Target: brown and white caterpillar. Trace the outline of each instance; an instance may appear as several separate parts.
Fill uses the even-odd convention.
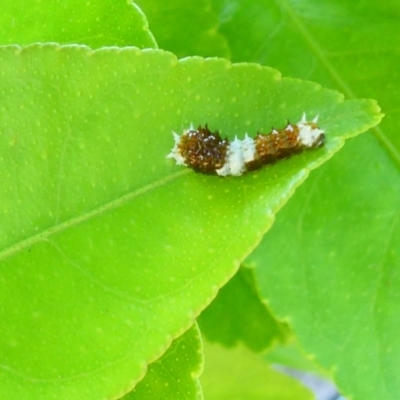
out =
[[[209,174],[217,174],[221,176],[239,176],[248,171],[254,170],[283,158],[307,149],[323,146],[325,139],[324,131],[317,125],[318,116],[311,121],[307,121],[304,113],[301,120],[296,124],[288,123],[284,129],[273,129],[269,134],[258,133],[253,139],[246,134],[244,139],[240,141],[237,137],[232,141],[221,138],[218,131],[211,132],[206,124],[204,128],[200,126],[195,130],[192,126],[180,135],[173,132],[175,143],[167,157],[175,159],[177,165],[187,166],[198,172]]]

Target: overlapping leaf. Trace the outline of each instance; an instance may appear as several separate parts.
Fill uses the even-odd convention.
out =
[[[140,9],[131,0],[125,1],[119,1],[101,0],[92,2],[83,0],[57,0],[35,1],[28,2],[23,0],[8,1],[1,0],[0,27],[0,44],[14,44],[25,45],[38,42],[57,42],[63,44],[82,44],[97,48],[104,46],[136,46],[141,48],[156,47],[155,39],[148,28],[147,21]]]
[[[202,370],[203,355],[202,350],[202,345],[199,331],[195,325],[178,338],[173,341],[171,345],[161,358],[149,365],[146,375],[142,381],[135,387],[133,391],[124,396],[122,400],[147,400],[162,399],[166,400],[187,399],[203,399],[202,391],[198,380],[198,376]]]
[[[286,324],[276,320],[265,303],[263,304],[255,284],[252,270],[242,267],[236,274],[219,292],[217,296],[213,301],[202,313],[199,317],[198,321],[202,334],[211,342],[218,342],[223,344],[228,347],[232,347],[241,342],[254,351],[260,351],[278,342],[284,342],[290,335],[290,331]]]
[[[228,58],[230,54],[229,48],[226,39],[218,32],[219,24],[218,18],[213,11],[211,4],[211,0],[198,0],[194,2],[183,0],[175,0],[171,2],[156,0],[140,0],[135,2],[143,9],[149,22],[151,30],[156,37],[160,48],[171,51],[179,57],[199,55],[204,57],[215,56]]]

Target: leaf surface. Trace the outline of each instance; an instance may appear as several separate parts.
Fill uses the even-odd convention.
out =
[[[122,0],[113,1],[109,0],[86,1],[82,0],[52,0],[27,2],[23,0],[8,1],[1,0],[0,27],[0,44],[14,44],[25,45],[37,42],[55,42],[63,44],[84,44],[94,48],[105,46],[135,46],[140,48],[157,47],[155,40],[148,28],[147,20],[139,8],[130,0],[126,1]]]
[[[218,18],[213,11],[211,5],[211,0],[196,0],[198,1],[175,0],[171,2],[160,0],[140,0],[135,2],[143,9],[149,22],[151,29],[155,36],[160,47],[164,49],[172,52],[179,57],[192,56],[196,55],[206,57],[229,57],[229,48],[226,39],[218,32],[219,24]]]
[[[309,172],[331,156],[343,145],[345,138],[355,135],[376,124],[381,119],[376,103],[368,100],[344,101],[340,94],[311,83],[281,78],[277,71],[249,64],[233,65],[224,60],[194,58],[178,61],[172,54],[157,50],[119,49],[90,50],[86,47],[43,45],[24,48],[13,46],[0,49],[0,133],[0,167],[2,171],[0,254],[0,397],[42,399],[88,399],[113,398],[129,391],[142,376],[147,364],[159,358],[173,340],[192,325],[195,318],[237,269],[241,261],[254,247],[271,224],[275,213]],[[180,132],[191,123],[208,123],[230,137],[279,125],[288,117],[293,120],[303,112],[320,113],[323,125],[329,135],[326,146],[299,155],[243,177],[222,179],[216,176],[204,176],[174,165],[166,156],[173,144],[171,130]],[[303,101],[295,105],[287,99],[299,98]]]

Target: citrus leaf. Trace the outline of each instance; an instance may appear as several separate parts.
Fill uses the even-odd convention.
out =
[[[146,375],[142,381],[134,388],[134,390],[122,398],[122,400],[147,400],[161,399],[165,400],[188,399],[203,399],[202,392],[198,378],[203,367],[202,344],[200,334],[195,325],[181,336],[174,340],[171,345],[161,358],[149,365]]]
[[[206,337],[209,342],[218,342],[229,347],[235,345],[239,341],[243,343],[253,351],[260,351],[270,346],[275,342],[283,342],[289,334],[289,330],[286,324],[280,322],[273,316],[268,307],[259,297],[258,290],[255,285],[253,273],[251,269],[241,267],[234,277],[220,290],[217,296],[213,301],[200,315],[197,320],[199,324],[202,334]]]
[[[168,2],[161,0],[140,0],[135,2],[143,9],[148,19],[151,29],[156,38],[160,48],[171,51],[179,57],[198,55],[205,57],[210,56],[229,57],[229,49],[226,40],[218,31],[219,24],[216,15],[213,13],[210,0],[198,0],[195,2],[189,2],[185,0],[175,0],[172,2]]]
[[[123,1],[98,0],[94,2],[82,0],[56,0],[36,1],[28,3],[23,0],[9,1],[1,0],[0,29],[0,44],[15,44],[24,45],[36,42],[56,42],[64,44],[84,44],[96,48],[104,46],[134,46],[142,48],[152,48],[157,46],[153,37],[148,28],[147,20],[141,11],[131,0]]]
[[[369,100],[344,101],[340,94],[311,83],[281,78],[277,71],[249,64],[231,65],[227,60],[194,58],[178,61],[172,54],[161,51],[111,48],[95,51],[82,46],[35,45],[24,48],[13,46],[0,48],[0,159],[2,174],[0,252],[0,320],[2,334],[0,341],[0,397],[40,399],[87,399],[110,398],[129,392],[142,376],[147,364],[160,357],[174,338],[187,329],[224,283],[234,274],[240,263],[270,226],[277,211],[309,172],[328,158],[343,145],[345,138],[355,135],[376,124],[381,119],[376,103]],[[171,130],[180,131],[191,123],[208,123],[232,137],[279,124],[287,117],[294,119],[303,112],[319,113],[328,137],[326,146],[299,155],[244,177],[223,179],[216,176],[204,176],[174,165],[166,156],[173,144]]]
[[[294,379],[275,371],[257,355],[241,346],[228,350],[219,345],[212,345],[206,342],[204,343],[205,355],[205,369],[201,378],[202,385],[205,399],[210,400],[241,400],[245,399],[260,400],[290,400],[294,399],[299,400],[314,399],[313,394]]]

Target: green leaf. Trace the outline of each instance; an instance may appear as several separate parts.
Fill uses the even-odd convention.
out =
[[[204,57],[215,56],[229,58],[229,49],[226,40],[218,31],[219,26],[217,16],[213,13],[211,5],[211,0],[198,0],[194,2],[183,0],[175,0],[172,2],[161,0],[140,0],[135,2],[144,10],[149,21],[150,27],[156,38],[160,48],[174,52],[179,57],[198,55]]]
[[[32,1],[28,3],[24,0],[18,0],[12,1],[0,0],[1,7],[0,20],[0,44],[15,44],[24,45],[36,42],[57,42],[63,44],[84,44],[96,48],[104,46],[134,46],[142,48],[157,47],[154,39],[148,28],[147,20],[139,8],[130,0],[119,0],[115,1],[107,0],[88,1],[84,0],[58,0]]]
[[[310,178],[278,216],[275,227],[266,237],[261,249],[250,259],[263,266],[258,271],[264,294],[277,314],[289,318],[304,347],[327,368],[335,369],[338,386],[354,399],[376,398],[383,399],[397,399],[400,388],[398,379],[400,351],[397,323],[400,317],[399,289],[399,211],[400,188],[399,180],[400,142],[398,131],[399,98],[397,89],[399,56],[396,50],[400,39],[397,21],[400,5],[394,1],[382,5],[364,0],[356,2],[334,0],[328,3],[306,0],[301,2],[237,1],[226,8],[224,1],[215,0],[214,4],[219,4],[221,30],[228,38],[234,60],[261,62],[279,68],[284,74],[314,80],[342,91],[350,98],[360,95],[377,98],[386,115],[383,123],[369,134],[350,142],[339,155]]]
[[[198,322],[202,333],[210,342],[218,342],[228,346],[233,346],[239,341],[243,342],[248,347],[254,351],[260,351],[270,346],[275,342],[283,342],[289,334],[289,330],[286,324],[279,322],[271,313],[268,307],[259,297],[258,290],[255,285],[253,273],[251,269],[242,267],[236,274],[219,292],[217,296],[211,304],[202,312],[198,318]]]
[[[299,400],[314,399],[313,394],[294,379],[290,377],[273,370],[260,356],[253,353],[241,346],[228,350],[219,345],[212,345],[205,342],[204,346],[205,352],[205,369],[201,378],[202,385],[205,399],[210,400],[243,400],[247,399],[256,400],[290,400],[294,399]]]
[[[2,172],[0,252],[0,397],[11,399],[81,399],[113,398],[128,392],[143,375],[146,365],[158,358],[171,342],[190,326],[223,284],[235,273],[241,260],[250,252],[273,221],[274,215],[312,168],[322,163],[343,145],[345,138],[361,132],[376,124],[380,118],[375,102],[368,100],[344,101],[342,96],[312,83],[281,78],[275,70],[247,64],[231,65],[227,60],[194,58],[178,61],[172,54],[161,51],[111,48],[96,51],[80,46],[43,46],[0,48],[0,168]],[[267,129],[272,123],[278,126],[288,117],[294,120],[303,111],[313,114],[319,112],[328,137],[326,146],[291,158],[249,175],[233,179],[199,175],[186,168],[175,166],[166,156],[173,144],[172,130],[180,132],[191,123],[208,123],[231,136]]]
[[[203,367],[202,344],[200,334],[195,325],[181,336],[174,340],[171,345],[162,357],[149,365],[146,375],[139,383],[132,392],[123,397],[123,400],[148,400],[161,399],[165,400],[188,399],[203,399],[202,392],[198,378]]]

